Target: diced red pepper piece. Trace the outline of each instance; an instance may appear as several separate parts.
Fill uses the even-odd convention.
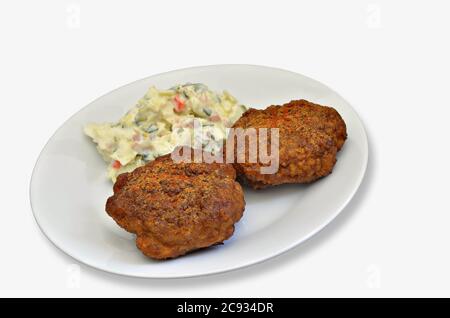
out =
[[[122,166],[120,162],[121,161],[115,160],[114,160],[112,164],[112,167],[115,169],[120,169]]]
[[[182,112],[184,110],[185,106],[185,102],[177,95],[174,97],[175,105],[175,109],[174,107],[175,112]]]

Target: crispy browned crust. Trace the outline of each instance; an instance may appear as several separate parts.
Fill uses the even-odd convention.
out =
[[[336,144],[338,152],[341,149],[347,137],[346,125],[339,113],[334,108],[312,103],[303,99],[301,100],[294,100],[281,106],[276,106],[273,111],[281,113],[278,116],[292,116],[298,120],[302,125],[307,126],[313,129],[319,130],[327,134],[333,138]]]
[[[234,124],[233,128],[279,128],[279,171],[274,174],[260,174],[261,163],[233,163],[239,176],[244,182],[257,189],[286,183],[310,183],[331,173],[336,161],[336,152],[342,148],[347,136],[345,123],[335,109],[311,103],[305,100],[297,100],[280,106],[274,105],[262,110],[250,109]],[[248,147],[246,147],[246,154],[248,157]]]
[[[155,259],[163,259],[172,258],[185,254],[190,251],[220,243],[229,238],[234,233],[234,225],[242,216],[245,204],[242,188],[235,180],[236,174],[232,165],[215,163],[174,163],[169,155],[160,157],[130,173],[126,173],[119,176],[114,186],[114,195],[107,200],[106,211],[122,228],[137,235],[136,242],[137,246],[145,255]]]

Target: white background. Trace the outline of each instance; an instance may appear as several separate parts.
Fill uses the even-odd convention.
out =
[[[269,1],[166,1],[3,1],[0,5],[0,61],[1,149],[0,296],[113,296],[188,297],[413,296],[450,296],[450,251],[449,164],[449,119],[450,25],[448,1]],[[244,63],[274,66],[298,72],[323,82],[338,92],[352,104],[366,125],[370,146],[369,165],[366,177],[359,191],[350,204],[336,220],[316,236],[288,253],[258,265],[229,273],[194,279],[162,280],[135,279],[105,273],[77,263],[51,244],[38,229],[29,206],[28,188],[32,170],[40,151],[53,133],[68,117],[99,96],[126,83],[154,74],[183,67],[223,63]]]

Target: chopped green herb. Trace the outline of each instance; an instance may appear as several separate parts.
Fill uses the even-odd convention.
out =
[[[207,90],[207,88],[204,84],[198,83],[192,83],[194,84],[190,84],[195,88],[193,89],[197,92],[202,92],[206,90]]]
[[[149,133],[152,133],[158,131],[158,127],[154,124],[152,124],[145,130]]]
[[[212,112],[211,109],[207,108],[203,108],[203,112],[208,116],[211,116]]]
[[[149,153],[146,153],[142,154],[142,160],[146,162],[148,162],[154,160],[154,157]]]

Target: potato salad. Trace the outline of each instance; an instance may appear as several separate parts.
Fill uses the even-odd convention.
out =
[[[227,92],[217,93],[210,90],[206,85],[198,83],[178,85],[167,90],[159,90],[154,87],[150,87],[146,94],[117,123],[91,123],[85,126],[84,131],[95,143],[99,152],[108,164],[108,177],[114,182],[119,174],[131,171],[160,156],[170,153],[177,146],[200,144],[204,150],[214,152],[219,150],[227,133],[227,128],[232,126],[247,108],[243,105],[239,104],[237,100]],[[195,128],[200,127],[201,135]]]

